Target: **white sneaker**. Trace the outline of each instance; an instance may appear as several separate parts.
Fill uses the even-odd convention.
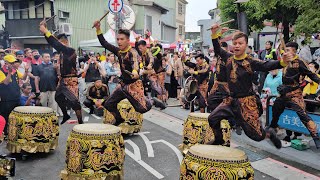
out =
[[[288,141],[281,140],[282,147],[285,148],[290,147],[291,146],[291,142],[286,142]]]

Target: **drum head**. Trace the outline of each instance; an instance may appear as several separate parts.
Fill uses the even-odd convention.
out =
[[[205,120],[207,120],[210,114],[211,113],[190,113],[189,115],[190,117],[201,118]]]
[[[120,128],[112,125],[106,124],[98,124],[92,123],[90,124],[82,124],[76,125],[73,127],[73,131],[80,133],[87,134],[115,134],[120,132]]]
[[[21,113],[36,114],[41,114],[52,113],[53,111],[53,109],[47,107],[33,106],[19,106],[21,107],[16,107],[14,110],[14,112]]]
[[[247,157],[244,151],[241,151],[241,150],[223,146],[205,145],[195,145],[190,148],[189,153],[190,153],[196,156],[209,159],[216,160],[222,160],[230,161],[234,160],[236,161],[245,160],[248,158]]]

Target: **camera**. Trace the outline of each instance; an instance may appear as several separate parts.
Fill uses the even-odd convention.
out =
[[[15,163],[16,159],[14,158],[7,158],[6,155],[0,155],[0,179],[7,179],[4,177],[10,177],[15,176]]]

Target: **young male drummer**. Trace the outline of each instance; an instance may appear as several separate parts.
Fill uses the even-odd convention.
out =
[[[276,99],[272,108],[272,121],[269,129],[275,130],[278,126],[279,117],[285,109],[285,107],[289,107],[296,112],[299,117],[301,121],[307,128],[314,141],[317,148],[320,149],[320,139],[318,135],[317,127],[315,123],[307,113],[301,88],[299,82],[300,76],[307,76],[313,81],[319,84],[320,80],[318,76],[309,69],[308,65],[302,60],[300,60],[297,54],[298,44],[294,42],[290,42],[286,44],[285,52],[292,55],[293,59],[288,66],[283,69],[283,75],[282,79],[283,85],[278,88],[280,95],[281,96]]]
[[[76,65],[77,61],[76,60],[77,56],[76,54],[76,50],[70,47],[69,46],[68,38],[65,34],[61,34],[57,36],[57,38],[52,35],[47,29],[45,21],[40,22],[40,30],[45,36],[45,38],[50,45],[60,53],[60,74],[57,75],[60,76],[59,84],[56,91],[55,99],[59,106],[63,114],[63,121],[60,123],[63,124],[70,119],[70,117],[67,112],[67,106],[71,106],[71,108],[75,111],[79,124],[83,124],[81,106],[79,101],[78,84],[77,70]]]
[[[155,101],[148,99],[144,96],[144,90],[142,82],[139,78],[138,69],[139,71],[138,59],[138,55],[137,51],[133,49],[130,45],[130,31],[128,30],[120,29],[117,38],[118,47],[115,46],[106,41],[102,33],[100,26],[101,25],[99,21],[94,22],[94,26],[96,29],[98,38],[102,46],[107,49],[113,53],[118,57],[121,71],[122,75],[121,76],[122,81],[120,84],[106,101],[103,106],[111,113],[112,113],[116,120],[115,125],[121,124],[124,120],[117,109],[117,104],[123,99],[127,98],[137,112],[144,113],[151,109],[152,105]]]
[[[147,97],[150,98],[151,98],[152,81],[151,82],[150,76],[156,72],[156,69],[154,69],[153,70],[156,58],[158,63],[158,61],[157,57],[154,57],[154,55],[151,50],[148,49],[146,41],[142,40],[138,41],[136,41],[135,45],[138,53],[141,57],[141,61],[139,65],[140,71],[139,71],[142,78],[142,80],[145,90],[145,95],[149,96]],[[166,109],[165,104],[156,98],[155,97],[153,98],[156,103],[156,106],[161,108],[162,109]]]
[[[227,80],[230,91],[230,98],[224,99],[222,103],[209,115],[209,123],[214,132],[221,131],[219,128],[220,122],[223,119],[235,118],[237,120],[247,136],[253,140],[260,141],[265,138],[266,134],[259,120],[259,111],[255,93],[253,89],[252,82],[254,71],[269,71],[275,69],[282,69],[290,59],[289,55],[284,56],[285,59],[280,61],[275,60],[265,61],[257,60],[246,54],[246,50],[248,45],[248,36],[242,32],[238,32],[234,34],[232,41],[234,48],[234,55],[229,53],[221,48],[218,39],[218,31],[220,27],[217,23],[211,28],[212,34],[212,42],[216,53],[220,56],[222,61],[226,64]],[[270,138],[274,144],[281,144],[281,141],[275,136],[275,132],[271,131]],[[223,137],[216,136],[215,144],[224,144]]]
[[[189,61],[188,59],[185,63],[186,66],[190,67],[189,71],[188,72],[196,77],[198,85],[197,96],[197,98],[199,102],[200,111],[201,113],[205,113],[205,109],[207,105],[207,92],[208,88],[209,70],[209,66],[207,62],[205,61],[204,56],[203,54],[199,54],[195,56],[196,62],[196,64]]]

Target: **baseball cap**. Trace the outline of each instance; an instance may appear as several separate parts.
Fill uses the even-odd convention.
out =
[[[4,60],[9,63],[19,62],[18,61],[17,59],[16,61],[16,59],[13,55],[9,54],[9,55],[4,56]]]
[[[16,52],[16,56],[20,55],[24,55],[24,52],[21,50],[20,50]]]

